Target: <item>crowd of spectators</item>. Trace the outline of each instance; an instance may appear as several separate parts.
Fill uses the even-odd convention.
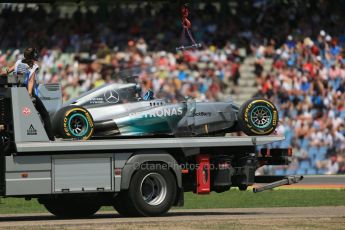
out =
[[[253,52],[256,58],[255,69],[256,85],[259,89],[258,95],[266,96],[279,107],[281,123],[276,132],[285,134],[287,138],[280,146],[294,148],[294,161],[289,168],[277,169],[277,173],[345,173],[344,137],[345,133],[344,121],[345,117],[345,31],[344,4],[333,1],[310,1],[273,4],[268,1],[253,1],[261,4],[254,4],[250,1],[241,1],[234,4],[222,1],[218,4],[204,4],[191,6],[192,31],[196,40],[203,42],[203,49],[187,52],[177,52],[173,49],[180,44],[181,27],[179,11],[174,4],[120,4],[100,5],[96,9],[85,6],[79,8],[69,16],[60,10],[59,5],[39,5],[35,8],[25,7],[21,10],[8,4],[2,7],[0,15],[0,47],[2,51],[0,58],[0,67],[11,65],[20,57],[22,47],[34,46],[39,48],[41,57],[39,78],[41,82],[61,82],[63,91],[63,99],[67,100],[95,87],[111,82],[121,82],[126,76],[137,75],[144,92],[152,88],[157,96],[175,102],[181,100],[186,96],[208,101],[224,99],[229,92],[237,87],[243,54],[238,47],[243,47],[249,52]],[[272,71],[267,74],[263,70],[263,64],[267,58],[273,59]]]
[[[295,159],[294,163],[288,168],[289,172],[308,173],[312,174],[321,172],[329,174],[340,173],[345,173],[345,51],[344,46],[337,37],[333,37],[322,29],[316,38],[305,37],[304,39],[296,39],[291,35],[287,36],[286,42],[281,46],[275,49],[269,46],[263,46],[253,47],[256,56],[255,73],[257,79],[256,83],[260,90],[258,94],[267,97],[279,106],[279,112],[281,123],[277,131],[286,135],[287,139],[280,145],[293,147]],[[267,57],[273,58],[272,70],[267,73],[263,72],[262,64]]]
[[[156,3],[141,2],[128,4],[106,1],[102,1],[97,5],[78,4],[74,12],[68,13],[61,8],[61,4],[38,4],[33,7],[22,7],[18,4],[1,4],[0,9],[0,28],[2,32],[0,36],[0,49],[16,48],[23,48],[27,46],[32,46],[51,49],[57,47],[64,52],[87,52],[94,53],[102,43],[106,43],[110,49],[121,49],[127,44],[128,40],[137,40],[141,37],[145,38],[151,50],[159,50],[174,51],[175,47],[179,45],[182,30],[181,25],[181,13],[177,3],[173,4],[164,2]],[[285,40],[286,35],[293,32],[300,36],[314,36],[323,28],[328,28],[328,32],[335,35],[342,35],[341,42],[345,40],[344,32],[345,24],[344,16],[345,2],[339,1],[308,0],[302,1],[274,1],[261,0],[257,1],[216,1],[203,4],[199,3],[190,4],[190,17],[195,40],[201,42],[207,46],[212,45],[223,47],[229,41],[238,45],[247,47],[252,43],[256,44],[267,43],[272,38],[279,44]],[[70,4],[70,8],[77,5]]]
[[[146,51],[146,46],[145,40],[141,39],[137,42],[131,41],[128,45],[126,51],[110,52],[105,44],[98,50],[97,55],[89,56],[62,53],[57,50],[49,50],[43,49],[41,52],[40,72],[37,79],[41,82],[50,83],[62,83],[63,100],[66,101],[77,96],[86,91],[106,83],[117,82],[128,82],[128,77],[136,76],[136,81],[140,83],[144,94],[148,89],[152,89],[157,97],[164,98],[172,102],[184,100],[188,97],[203,100],[214,101],[226,98],[225,91],[229,84],[237,85],[240,75],[239,70],[241,59],[238,49],[231,45],[227,45],[221,49],[211,46],[206,49],[190,52],[173,53],[164,51],[154,52]],[[21,55],[19,49],[12,52],[6,52],[0,56],[0,67],[12,65]]]

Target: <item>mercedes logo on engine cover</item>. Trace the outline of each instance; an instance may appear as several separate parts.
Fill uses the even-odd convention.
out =
[[[119,100],[119,94],[114,90],[110,90],[106,92],[105,91],[104,96],[105,100],[109,103],[117,103]]]

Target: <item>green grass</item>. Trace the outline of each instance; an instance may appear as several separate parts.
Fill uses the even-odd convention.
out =
[[[223,193],[218,194],[213,192],[209,195],[198,195],[191,193],[185,193],[185,204],[184,208],[190,209],[205,208],[239,208],[262,207],[287,207],[310,206],[334,206],[345,205],[345,189],[319,190],[315,189],[311,190],[291,190],[279,189],[281,190],[267,191],[255,194],[250,191],[242,192],[238,190],[233,190]],[[46,212],[45,208],[38,203],[36,199],[32,199],[31,201],[25,201],[24,199],[14,198],[0,198],[0,214],[29,213]],[[114,210],[110,207],[105,207],[101,210]]]
[[[8,214],[21,213],[42,212],[46,212],[45,208],[41,205],[38,203],[36,199],[32,199],[31,201],[27,201],[22,198],[1,198],[0,201],[0,214]]]

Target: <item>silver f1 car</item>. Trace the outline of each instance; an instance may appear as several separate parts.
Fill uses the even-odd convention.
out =
[[[144,97],[140,97],[140,89],[135,83],[119,84],[114,83],[101,86],[85,93],[78,97],[67,102],[63,105],[52,106],[56,97],[52,96],[54,92],[58,96],[59,86],[44,85],[40,90],[40,97],[52,115],[52,123],[56,136],[63,138],[87,139],[100,137],[107,138],[148,136],[152,137],[173,136],[181,136],[224,135],[230,132],[243,132],[248,135],[268,135],[274,131],[278,123],[278,112],[275,106],[266,99],[254,98],[247,101],[240,107],[232,102],[197,102],[193,100],[172,104],[160,99],[155,99],[152,91],[148,91]]]

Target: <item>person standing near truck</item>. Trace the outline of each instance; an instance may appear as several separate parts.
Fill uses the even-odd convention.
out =
[[[43,103],[38,96],[38,86],[35,79],[39,69],[39,67],[37,63],[38,59],[38,53],[37,49],[33,48],[26,48],[24,51],[24,59],[18,59],[14,65],[10,67],[6,67],[5,70],[0,72],[0,75],[7,75],[13,72],[14,74],[19,75],[24,75],[24,86],[26,87],[35,107],[41,116],[44,124],[44,127],[50,140],[55,140],[50,120],[50,116]]]

